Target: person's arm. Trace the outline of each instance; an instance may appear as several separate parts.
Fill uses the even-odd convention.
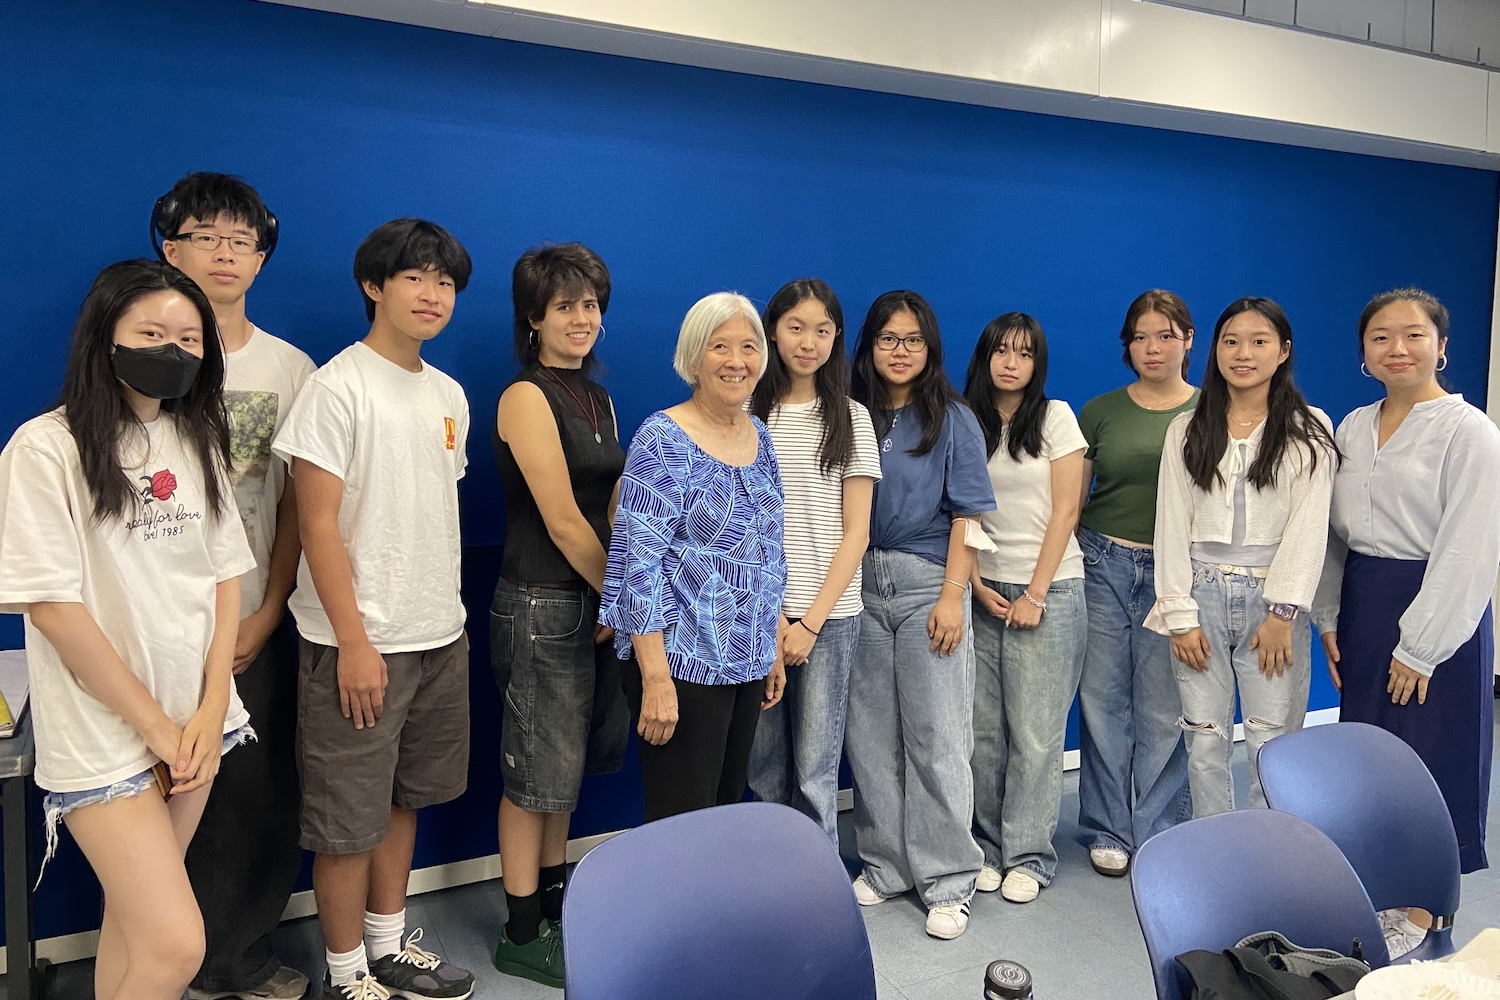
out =
[[[174,775],[187,772],[188,761],[180,756],[181,732],[117,652],[91,614],[81,602],[39,602],[30,604],[27,610],[32,623],[55,649],[63,663],[90,694],[139,733],[151,751],[172,768]]]
[[[293,460],[301,544],[318,597],[335,635],[338,652],[337,668],[343,717],[353,720],[356,730],[374,725],[383,712],[383,697],[388,678],[385,661],[370,641],[357,604],[349,558],[338,524],[345,480],[299,456]]]
[[[1026,592],[1032,597],[1032,602],[1023,598],[1011,604],[1007,620],[1014,627],[1033,628],[1040,623],[1043,612],[1034,602],[1045,605],[1048,590],[1076,529],[1080,512],[1081,481],[1084,467],[1083,451],[1079,450],[1053,460],[1050,464],[1052,506],[1035,567]]]
[[[964,581],[969,580],[975,564],[975,551],[964,542],[971,521],[975,530],[980,530],[978,516],[955,515],[952,520],[941,594],[928,619],[928,633],[931,640],[930,649],[945,657],[956,649],[963,636],[963,602],[968,596]]]
[[[294,482],[289,470],[284,480],[284,489],[278,503],[274,539],[270,553],[265,594],[258,609],[239,623],[234,650],[233,673],[242,673],[258,655],[281,621],[294,584],[301,553]],[[270,461],[281,461],[273,456]]]
[[[874,483],[872,477],[859,475],[843,478],[842,516],[843,534],[815,599],[798,624],[788,628],[782,649],[788,665],[805,663],[828,616],[851,583],[869,544],[869,529]]]
[[[1263,599],[1267,605],[1295,605],[1300,613],[1308,612],[1314,601],[1328,544],[1328,525],[1335,460],[1333,453],[1319,446],[1316,470],[1287,463],[1281,474],[1288,483],[1288,512],[1286,522],[1263,587]],[[1257,650],[1260,671],[1268,676],[1278,676],[1292,665],[1292,622],[1268,613],[1250,645]],[[1304,451],[1301,456],[1304,463],[1308,460]]]
[[[602,588],[606,559],[605,551],[594,530],[578,508],[554,415],[542,390],[529,382],[517,382],[505,390],[499,400],[496,429],[501,439],[507,443],[537,506],[551,540],[575,571],[598,592]]]
[[[1188,418],[1178,418],[1168,427],[1159,468],[1155,527],[1153,535],[1154,577],[1157,599],[1144,623],[1147,628],[1171,636],[1173,657],[1196,671],[1207,670],[1210,648],[1199,622],[1197,605],[1191,594],[1193,576],[1190,553],[1193,530],[1195,485],[1188,477],[1183,454]]]
[[[685,455],[664,438],[661,427],[648,421],[638,432],[628,452],[625,470],[618,488],[619,498],[601,595],[599,623],[628,636],[642,676],[643,697],[636,732],[649,743],[660,746],[671,738],[677,721],[677,699],[665,648],[665,631],[678,621],[678,607],[663,564],[671,546],[676,544],[684,513],[682,485],[677,477],[685,470]]]
[[[1078,505],[1080,513],[1087,504],[1092,490],[1094,471],[1094,461],[1084,457],[1081,468],[1081,481],[1078,495],[1079,497]]]
[[[215,626],[204,663],[204,685],[199,707],[182,729],[178,759],[187,761],[186,769],[172,768],[173,794],[182,794],[196,790],[212,781],[219,769],[224,725],[230,700],[236,639],[238,631],[239,591],[238,577],[218,582],[215,591]]]

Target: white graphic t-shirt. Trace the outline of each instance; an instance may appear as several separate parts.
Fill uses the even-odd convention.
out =
[[[338,524],[351,567],[356,600],[369,641],[382,653],[437,649],[460,636],[466,616],[460,597],[460,542],[457,482],[464,475],[470,416],[464,392],[456,381],[429,364],[415,374],[386,359],[362,342],[355,342],[314,373],[305,384],[272,448],[287,464],[299,457],[344,480]],[[330,647],[338,643],[319,598],[304,554],[289,607],[304,639]]]
[[[257,611],[264,599],[275,532],[277,509],[284,488],[285,464],[270,451],[275,434],[285,420],[297,392],[316,367],[309,356],[287,342],[253,326],[250,339],[242,349],[225,355],[226,371],[224,402],[229,421],[232,468],[231,475],[237,508],[257,565],[240,580],[241,619]]]
[[[137,492],[124,517],[97,522],[75,443],[60,409],[23,423],[0,454],[0,613],[23,613],[34,602],[82,603],[117,652],[174,723],[182,727],[200,706],[205,660],[215,626],[215,585],[246,573],[254,565],[241,523],[227,503],[217,519],[206,505],[203,474],[196,458],[182,445],[173,416],[167,413],[126,438],[120,461]],[[47,791],[83,791],[110,785],[152,767],[159,761],[136,729],[85,690],[27,614],[25,632],[37,752],[35,781]],[[249,718],[232,686],[224,733],[244,725]]]

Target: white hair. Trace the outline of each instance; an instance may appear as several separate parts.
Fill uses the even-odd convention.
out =
[[[764,367],[767,348],[767,342],[761,320],[754,306],[745,296],[731,292],[718,292],[702,297],[688,311],[680,328],[674,359],[674,370],[691,387],[697,387],[697,371],[706,353],[708,342],[716,330],[737,317],[743,317],[756,333]]]

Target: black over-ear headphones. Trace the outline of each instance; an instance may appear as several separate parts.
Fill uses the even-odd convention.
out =
[[[179,218],[181,213],[176,194],[170,192],[156,199],[151,213],[149,226],[152,245],[160,259],[165,260],[163,242],[177,234],[167,233],[166,220],[170,218]],[[277,245],[279,230],[279,221],[276,215],[266,206],[265,211],[265,225],[259,235],[261,251],[265,255],[263,263],[269,262]]]

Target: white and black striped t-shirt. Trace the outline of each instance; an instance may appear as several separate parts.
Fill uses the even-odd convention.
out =
[[[816,399],[806,403],[784,403],[773,406],[767,422],[781,472],[785,498],[785,550],[789,570],[783,612],[791,619],[805,615],[817,596],[843,535],[843,478],[859,476],[881,479],[879,453],[870,417],[864,405],[848,400],[855,442],[849,462],[843,469],[824,474],[818,452],[823,437],[822,402]],[[852,617],[862,613],[861,574],[857,568],[853,579],[828,616],[832,619]]]

